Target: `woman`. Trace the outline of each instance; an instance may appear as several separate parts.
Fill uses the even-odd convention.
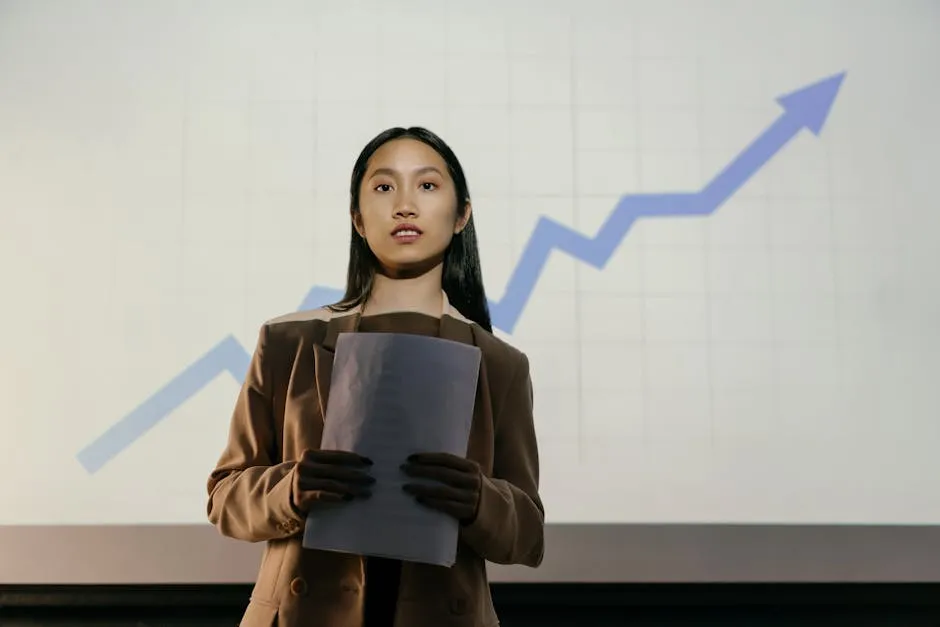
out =
[[[484,561],[537,567],[542,561],[544,512],[538,489],[538,453],[532,413],[532,387],[526,355],[493,336],[481,275],[467,183],[457,157],[441,139],[423,128],[390,128],[366,145],[353,168],[350,190],[351,240],[346,293],[340,304],[283,316],[262,325],[252,361],[233,413],[228,442],[208,482],[208,518],[224,536],[267,545],[242,626],[400,627],[495,626],[498,622],[489,593]],[[305,549],[301,545],[306,514],[322,504],[369,497],[371,482],[367,460],[348,452],[319,450],[337,334],[343,332],[387,332],[425,334],[476,345],[483,353],[467,458],[429,451],[403,461],[407,475],[425,480],[403,486],[418,502],[454,517],[461,523],[456,563],[450,568]]]

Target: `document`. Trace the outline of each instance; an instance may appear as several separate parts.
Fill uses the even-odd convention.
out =
[[[337,339],[321,448],[351,451],[373,460],[370,471],[376,480],[370,498],[314,507],[306,519],[303,546],[308,548],[384,557],[450,567],[456,559],[458,522],[448,515],[420,505],[400,488],[404,483],[422,481],[406,476],[399,468],[415,452],[442,452],[466,456],[481,361],[480,348],[444,339],[408,334],[382,333],[342,333]]]

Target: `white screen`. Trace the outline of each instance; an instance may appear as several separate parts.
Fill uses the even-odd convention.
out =
[[[451,144],[467,171],[496,334],[528,353],[532,363],[545,504],[550,525],[938,525],[940,316],[940,216],[931,185],[939,169],[940,9],[932,2],[617,0],[274,2],[34,2],[0,1],[0,274],[3,286],[0,439],[0,542],[5,552],[101,526],[141,551],[161,551],[144,540],[154,527],[205,534],[206,480],[225,442],[231,408],[259,326],[267,318],[324,301],[344,284],[348,245],[348,184],[353,161],[368,139],[389,126],[425,125]],[[70,545],[75,579],[112,580],[120,570],[83,570],[81,541]],[[15,582],[34,576],[26,558],[4,562],[1,579]],[[185,562],[162,566],[161,578],[187,580],[195,566]],[[549,549],[554,574],[578,579],[581,567],[558,562]],[[219,569],[218,579],[253,577],[253,562],[235,574]]]

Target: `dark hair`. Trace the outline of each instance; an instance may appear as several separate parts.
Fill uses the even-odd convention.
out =
[[[454,235],[444,255],[443,266],[442,287],[452,305],[464,316],[492,333],[492,324],[482,278],[481,267],[472,213],[464,229]],[[441,156],[455,185],[457,210],[461,215],[470,199],[469,190],[461,164],[452,150],[439,136],[422,127],[395,127],[383,131],[366,144],[354,164],[350,184],[350,214],[359,212],[360,187],[372,156],[377,149],[391,140],[409,138],[425,143]],[[378,261],[370,248],[351,223],[350,247],[345,294],[339,303],[329,306],[335,311],[345,311],[364,303],[371,292]]]

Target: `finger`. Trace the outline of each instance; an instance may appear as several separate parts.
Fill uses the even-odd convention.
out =
[[[321,449],[315,450],[309,449],[304,451],[301,462],[307,462],[356,467],[370,466],[374,463],[369,459],[365,457],[349,451],[337,450],[325,450]]]
[[[299,467],[298,471],[302,477],[332,479],[351,483],[364,484],[370,484],[375,481],[374,477],[358,469],[328,464],[323,464],[302,462]]]
[[[325,502],[332,503],[336,503],[350,500],[351,496],[332,492],[316,491],[311,491],[307,492],[301,492],[299,496],[297,505],[300,510],[307,513],[315,504]]]
[[[465,520],[470,518],[473,514],[472,508],[465,504],[447,500],[421,497],[416,497],[416,501],[422,505],[447,514],[458,520]]]
[[[475,470],[475,464],[468,459],[447,453],[437,452],[424,452],[410,455],[406,461],[417,464],[439,466],[469,472]]]
[[[460,503],[471,504],[475,503],[476,497],[472,491],[456,489],[452,487],[409,483],[402,486],[403,490],[417,497],[451,501]]]
[[[333,480],[318,478],[305,478],[301,477],[298,483],[300,490],[304,492],[312,492],[333,493],[341,496],[346,495],[360,497],[366,497],[371,495],[371,489],[366,486],[357,485]]]
[[[476,473],[471,474],[466,471],[439,466],[425,465],[418,463],[406,463],[401,466],[402,471],[411,477],[432,479],[459,488],[475,488],[478,484],[478,478]]]

